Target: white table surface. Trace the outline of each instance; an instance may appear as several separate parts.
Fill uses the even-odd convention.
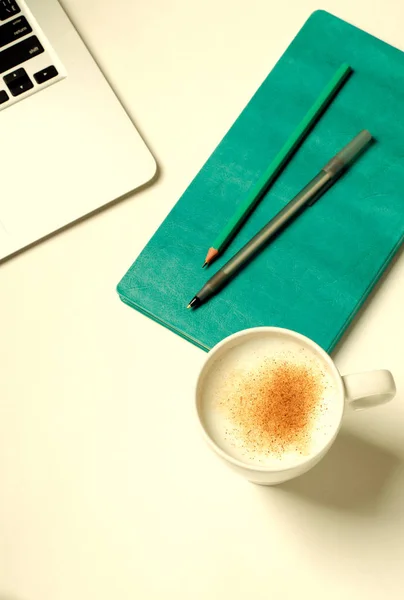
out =
[[[404,255],[399,256],[335,354],[341,372],[387,367],[395,374],[399,396],[388,406],[347,417],[342,433],[327,458],[308,475],[278,488],[260,488],[238,478],[212,455],[200,438],[193,412],[193,384],[205,353],[120,303],[114,287],[303,23],[318,3],[308,0],[273,2],[266,0],[114,0],[64,0],[98,60],[156,157],[162,170],[159,180],[152,186],[0,266],[0,600],[148,600],[295,599],[398,599],[403,597],[404,531],[404,381],[403,356]],[[373,10],[365,0],[323,0],[322,7],[403,48],[404,5],[397,0],[375,1]]]

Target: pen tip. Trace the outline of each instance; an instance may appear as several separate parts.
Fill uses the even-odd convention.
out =
[[[201,303],[201,301],[198,296],[194,296],[190,302],[189,303],[187,307],[188,309],[191,308],[197,308]]]

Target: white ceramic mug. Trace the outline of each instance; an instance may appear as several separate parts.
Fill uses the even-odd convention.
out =
[[[196,406],[198,418],[203,430],[203,434],[208,444],[215,453],[225,461],[235,470],[254,483],[269,485],[281,483],[305,473],[322,459],[333,444],[340,428],[344,411],[350,409],[358,410],[383,404],[394,398],[396,391],[395,384],[392,374],[386,370],[381,370],[341,376],[330,356],[314,342],[306,337],[290,330],[271,327],[260,327],[241,331],[228,337],[214,347],[207,355],[198,378],[196,388]],[[253,336],[260,336],[264,339],[268,336],[286,341],[291,340],[297,341],[305,347],[314,359],[319,361],[331,376],[337,391],[336,395],[338,406],[334,414],[331,433],[327,438],[324,444],[315,454],[311,454],[298,464],[282,468],[271,468],[263,465],[251,464],[233,456],[229,453],[219,439],[215,439],[206,417],[206,382],[211,370],[228,351],[251,340]]]

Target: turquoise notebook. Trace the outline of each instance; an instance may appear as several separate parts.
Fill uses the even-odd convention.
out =
[[[334,347],[402,242],[404,230],[404,53],[325,12],[319,11],[311,16],[119,284],[118,293],[124,302],[206,350],[228,335],[244,328],[267,325],[290,328],[310,337],[328,351]],[[186,305],[208,278],[260,229],[323,167],[326,162],[362,129],[369,129],[377,141],[318,202],[299,217],[219,294],[195,311],[186,310]],[[354,73],[220,259],[206,271],[201,268],[207,249],[249,189],[254,184],[340,65],[345,62],[352,66]]]

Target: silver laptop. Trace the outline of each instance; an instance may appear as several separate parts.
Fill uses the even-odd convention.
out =
[[[0,0],[0,130],[3,147],[1,156],[0,221],[0,260],[138,187],[153,178],[156,171],[155,161],[60,4],[55,0]]]

